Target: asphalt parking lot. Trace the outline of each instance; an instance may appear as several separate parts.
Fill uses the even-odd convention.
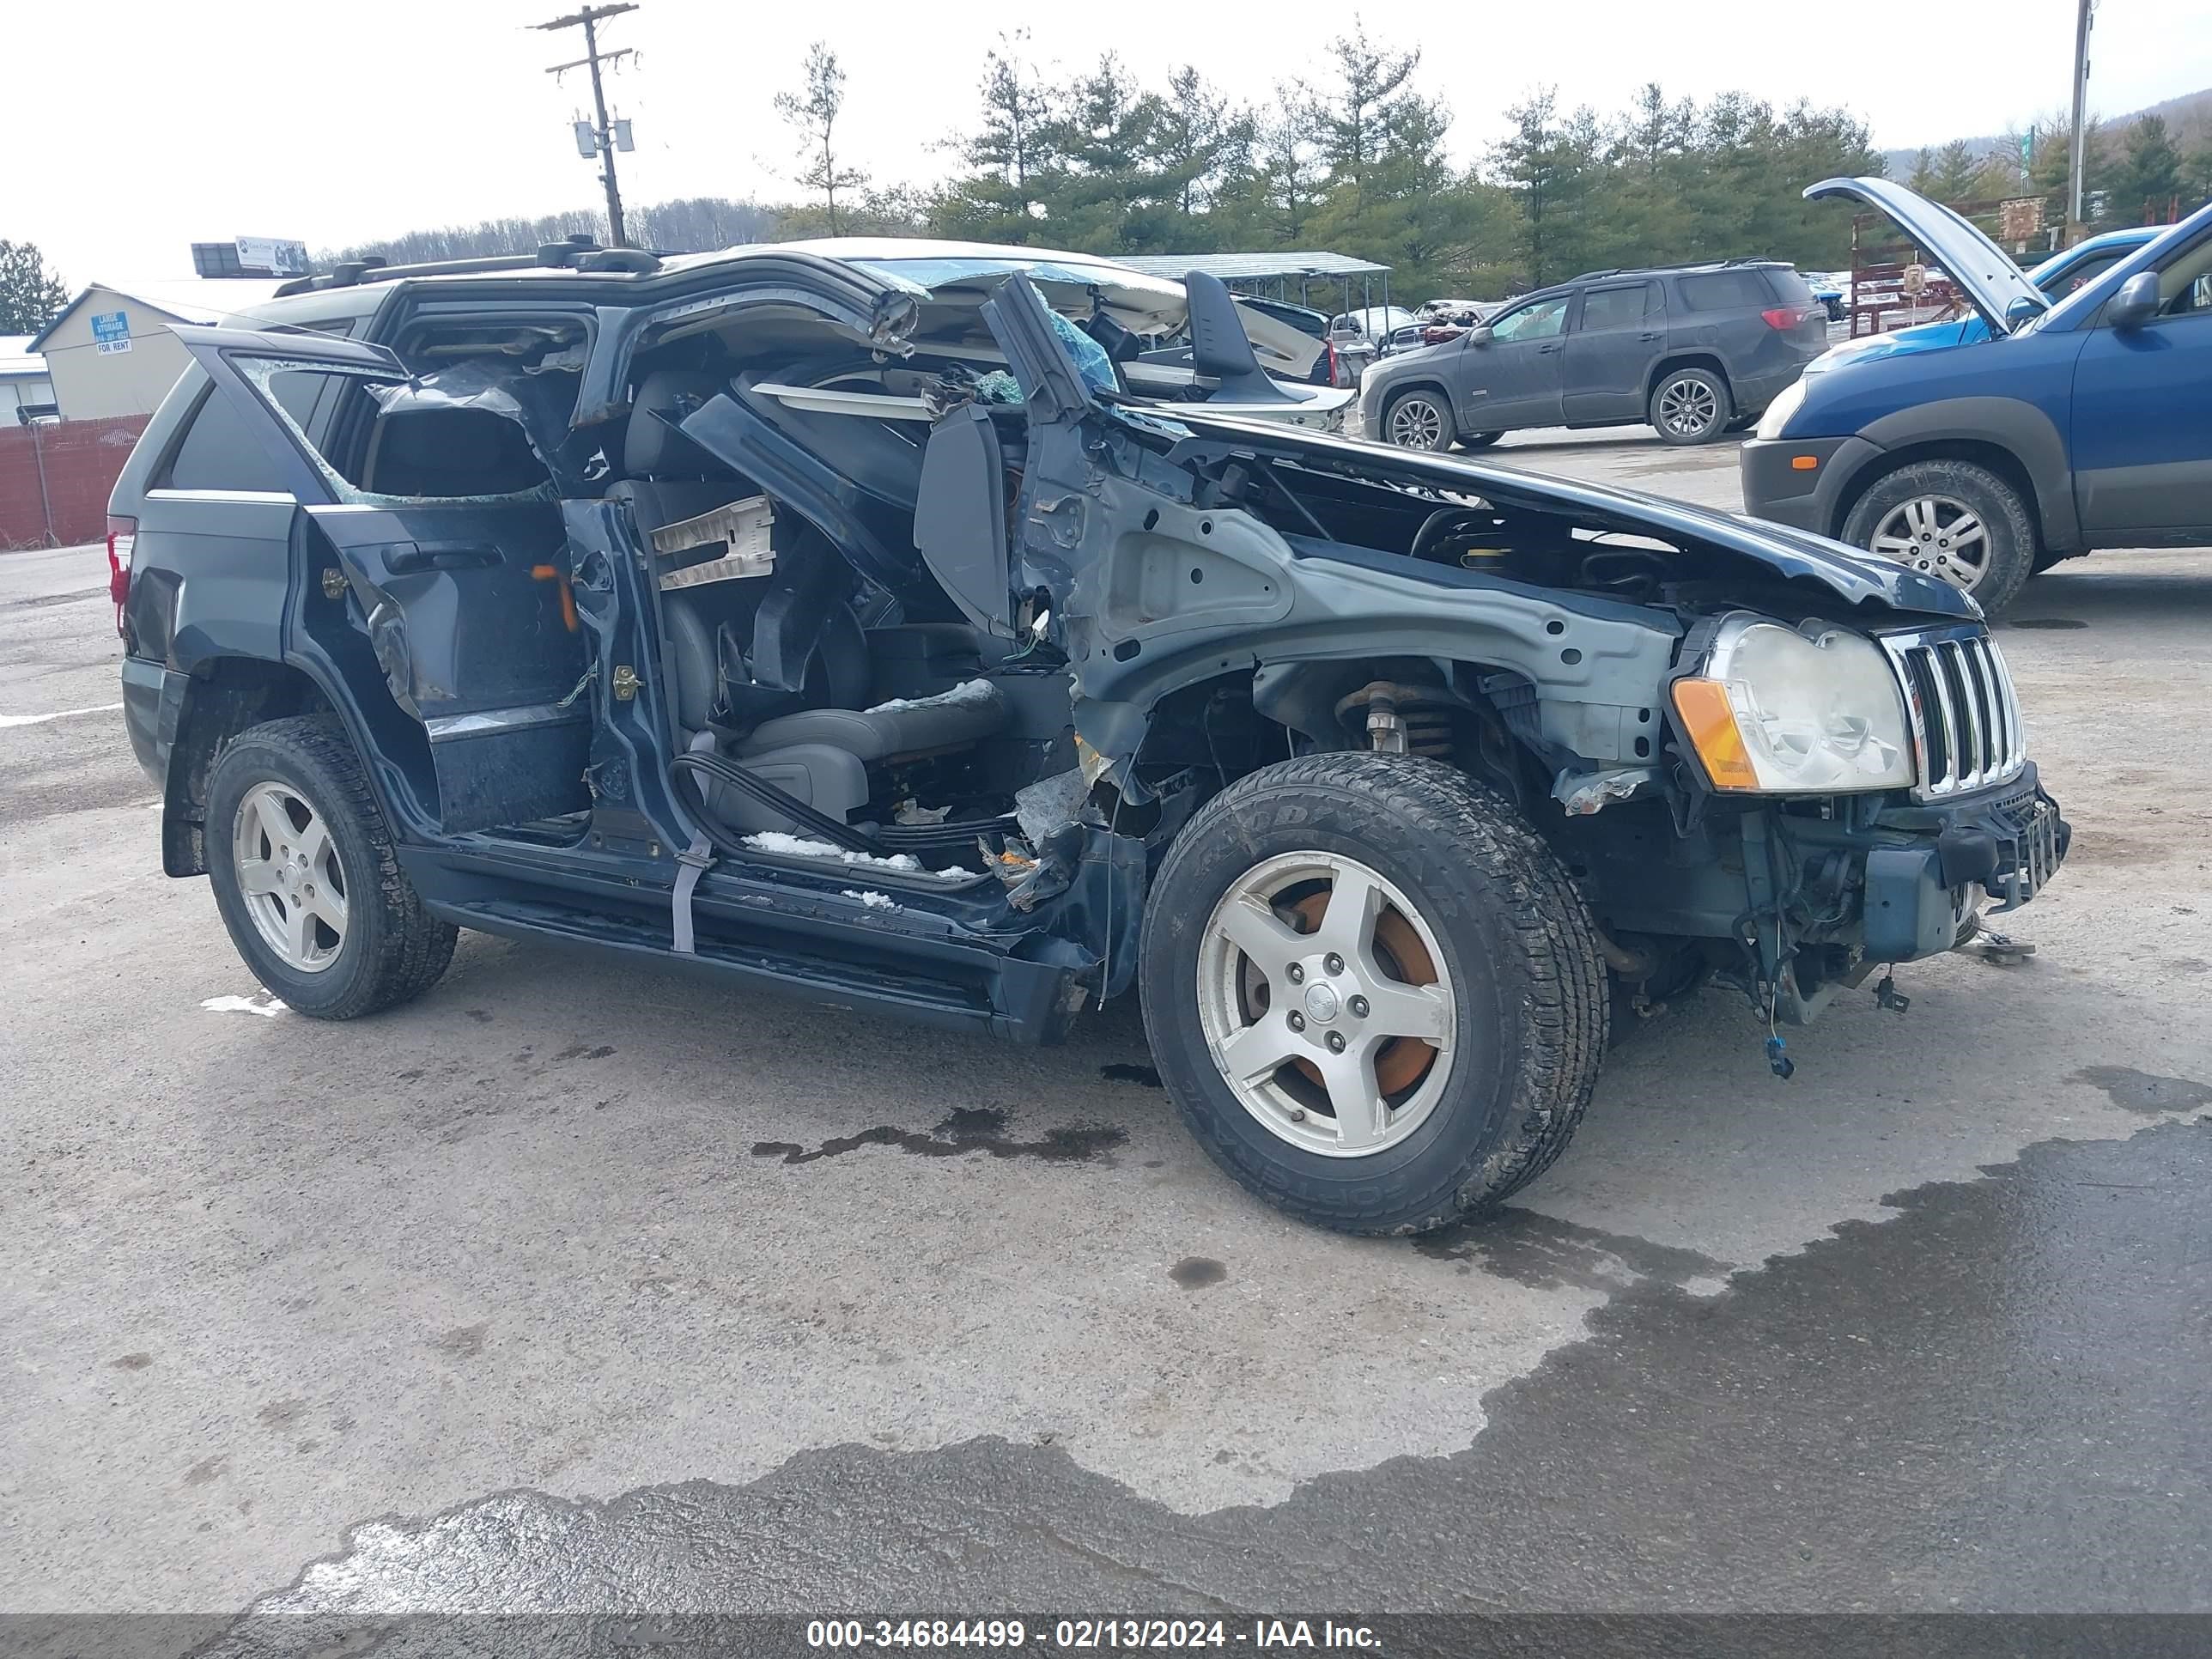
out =
[[[1062,1048],[1021,1053],[474,935],[422,1003],[343,1027],[271,1010],[225,939],[205,884],[161,875],[155,795],[124,742],[100,552],[0,554],[0,986],[9,1408],[0,1420],[0,1608],[19,1612],[589,1607],[1239,1609],[2212,1610],[2212,553],[2102,554],[2033,580],[2001,630],[2045,777],[2076,830],[2063,875],[2011,931],[2039,949],[2011,969],[1955,957],[1901,971],[1902,1018],[1855,994],[1790,1042],[1796,1077],[1772,1079],[1750,1012],[1712,991],[1621,1035],[1574,1149],[1496,1223],[1422,1243],[1350,1241],[1298,1227],[1241,1194],[1186,1139],[1151,1078],[1134,1007],[1110,1007]],[[1734,507],[1734,449],[1668,450],[1647,434],[1516,436],[1492,458]]]

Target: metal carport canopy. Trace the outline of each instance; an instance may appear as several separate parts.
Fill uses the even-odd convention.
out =
[[[1382,305],[1389,306],[1390,266],[1325,251],[1286,251],[1269,252],[1233,252],[1118,257],[1117,261],[1147,274],[1179,280],[1193,270],[1203,271],[1231,284],[1273,284],[1278,298],[1288,299],[1290,283],[1296,281],[1300,303],[1308,301],[1310,287],[1316,283],[1334,284],[1341,291],[1345,309],[1351,309],[1355,283],[1360,289],[1363,305],[1373,305],[1375,279],[1380,276]]]
[[[1115,262],[1152,275],[1177,279],[1194,269],[1227,281],[1376,276],[1389,271],[1390,266],[1328,252],[1309,252],[1115,256]]]

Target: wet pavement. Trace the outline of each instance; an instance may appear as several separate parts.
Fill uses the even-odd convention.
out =
[[[1698,1610],[1728,1606],[1837,1611],[2212,1611],[2203,1525],[2212,1503],[2212,1116],[2112,1141],[2046,1143],[1981,1177],[1893,1194],[1893,1220],[1856,1223],[1704,1298],[1660,1276],[1639,1278],[1592,1315],[1587,1334],[1488,1399],[1489,1425],[1467,1451],[1316,1477],[1279,1504],[1182,1515],[1081,1468],[1062,1448],[988,1437],[905,1455],[850,1444],[801,1455],[755,1483],[684,1482],[579,1502],[531,1490],[497,1493],[424,1520],[364,1525],[256,1614],[470,1611],[492,1581],[509,1612],[592,1606],[739,1612],[911,1604],[1058,1609],[1139,1605],[1197,1613],[1351,1605],[1409,1611]],[[1611,1245],[1521,1210],[1464,1242],[1462,1273],[1570,1280],[1618,1258]]]
[[[1243,1608],[2210,1611],[2212,1176],[2212,555],[2102,555],[2033,582],[1999,636],[2020,679],[2037,752],[2078,834],[2062,879],[2014,928],[2040,951],[2013,969],[1953,957],[1899,974],[1914,1006],[1902,1019],[1853,998],[1791,1042],[1796,1079],[1768,1077],[1749,1015],[1711,993],[1622,1032],[1575,1147],[1498,1223],[1415,1244],[1338,1239],[1291,1225],[1216,1175],[1164,1109],[1132,1009],[1111,1007],[1061,1049],[1022,1053],[476,937],[421,1005],[342,1028],[270,1011],[224,939],[204,884],[161,877],[153,796],[106,713],[115,651],[93,550],[0,556],[0,715],[66,714],[0,726],[0,1158],[13,1250],[0,1293],[12,1401],[0,1432],[0,1610],[198,1612],[219,1652],[305,1651],[329,1618],[469,1607],[814,1610],[911,1603],[1184,1612]],[[1732,453],[1545,437],[1508,441],[1496,457],[1733,504]]]

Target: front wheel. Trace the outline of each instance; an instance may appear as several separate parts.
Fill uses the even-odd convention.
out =
[[[397,862],[391,837],[360,760],[343,729],[328,718],[296,716],[252,727],[222,749],[210,774],[206,823],[210,879],[219,911],[239,952],[261,984],[297,1012],[326,1020],[350,1018],[410,1000],[429,988],[451,963],[458,930],[430,915]]]
[[[1466,450],[1474,451],[1489,447],[1497,444],[1503,435],[1503,432],[1480,432],[1463,435],[1458,441],[1461,447]]]
[[[1609,1005],[1595,925],[1559,860],[1504,801],[1440,762],[1413,757],[1334,752],[1283,763],[1248,776],[1215,797],[1175,841],[1148,899],[1139,968],[1147,1034],[1163,1079],[1194,1137],[1226,1171],[1256,1194],[1308,1222],[1360,1234],[1421,1233],[1495,1206],[1546,1168],[1564,1148],[1587,1104],[1606,1041]]]
[[[1718,371],[1699,367],[1668,371],[1651,392],[1648,411],[1650,421],[1664,441],[1686,447],[1716,441],[1724,434],[1734,417],[1733,400],[1726,379]]]
[[[1976,464],[1954,460],[1929,460],[1909,464],[1879,479],[1854,503],[1844,521],[1842,539],[1970,592],[1991,616],[2009,603],[2033,572],[2036,539],[2033,519],[2020,492],[2002,477]]]
[[[1443,395],[1425,387],[1401,392],[1391,399],[1383,414],[1382,422],[1383,440],[1393,446],[1428,452],[1440,452],[1449,448],[1455,439],[1455,422]]]

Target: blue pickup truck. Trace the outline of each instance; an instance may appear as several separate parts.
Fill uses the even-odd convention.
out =
[[[1836,178],[1810,187],[1808,198],[1850,197],[1887,213],[1945,270],[1974,305],[1980,326],[1897,347],[1894,336],[1845,343],[1820,359],[1768,409],[1740,459],[1748,513],[1863,546],[1969,591],[1989,613],[2002,611],[2033,573],[2094,548],[2212,544],[2212,206],[2200,210],[2062,297],[2052,298],[1968,221],[1887,179]]]

